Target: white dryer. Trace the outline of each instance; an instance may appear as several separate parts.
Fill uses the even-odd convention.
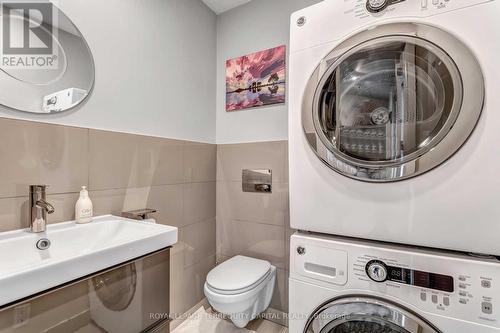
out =
[[[496,259],[479,259],[451,252],[439,252],[416,249],[406,246],[383,245],[379,243],[342,238],[294,234],[291,240],[289,329],[292,333],[500,333],[500,261]]]
[[[500,211],[500,111],[500,64],[500,2],[493,0],[326,0],[292,15],[291,30],[289,151],[290,173],[291,226],[295,229],[446,249],[500,255]]]

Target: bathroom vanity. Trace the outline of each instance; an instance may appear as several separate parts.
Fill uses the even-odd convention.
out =
[[[170,247],[177,242],[178,228],[126,219],[109,215],[96,218],[91,224],[79,225],[72,222],[49,225],[45,233],[33,234],[24,229],[0,234],[0,259],[3,264],[0,268],[0,333],[13,332],[78,332],[81,328],[85,332],[112,332],[135,333],[145,331],[159,331],[169,323],[169,285]]]

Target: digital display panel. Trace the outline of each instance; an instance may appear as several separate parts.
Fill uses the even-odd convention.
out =
[[[447,292],[454,292],[454,284],[453,277],[444,275],[420,271],[402,268],[394,267],[388,267],[389,273],[388,279],[392,281],[415,286],[437,290]]]

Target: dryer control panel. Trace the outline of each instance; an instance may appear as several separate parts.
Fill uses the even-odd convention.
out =
[[[290,277],[336,290],[341,294],[359,294],[360,289],[370,295],[385,298],[402,304],[416,311],[430,313],[498,328],[500,328],[500,260],[475,258],[467,255],[453,252],[425,250],[411,247],[390,245],[376,242],[362,241],[334,237],[294,234],[291,240],[291,256]],[[297,246],[301,248],[300,254],[294,250]]]
[[[400,2],[405,0],[367,0],[366,3],[366,8],[369,12],[374,13],[380,12],[381,11],[385,9],[390,5]]]
[[[382,17],[395,15],[398,16],[405,15],[425,17],[463,8],[473,5],[488,2],[493,0],[470,0],[466,1],[450,0],[346,0],[344,3],[344,14],[361,19],[373,17]]]

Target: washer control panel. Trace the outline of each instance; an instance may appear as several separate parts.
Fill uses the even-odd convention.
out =
[[[452,276],[445,275],[408,268],[389,266],[382,261],[378,260],[371,260],[366,265],[366,272],[369,278],[376,282],[382,282],[389,281],[397,283],[431,289],[434,290],[446,292],[454,292],[454,280]]]
[[[500,329],[500,259],[479,259],[463,254],[427,250],[372,242],[365,242],[325,236],[296,234],[291,237],[291,256],[290,277],[336,290],[343,293],[357,293],[361,290],[366,290],[367,294],[390,299],[425,312],[476,323]],[[305,249],[299,254],[296,248]]]
[[[474,5],[491,1],[492,0],[405,0],[345,0],[343,4],[343,10],[344,14],[361,19],[367,19],[372,17],[376,17],[388,15],[399,15],[426,16],[463,8]]]

